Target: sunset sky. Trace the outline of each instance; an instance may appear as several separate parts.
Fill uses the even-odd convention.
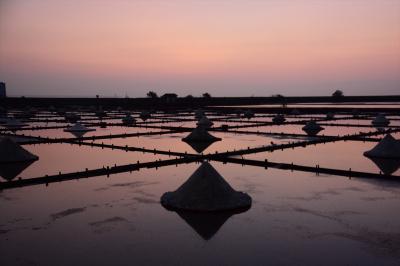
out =
[[[279,93],[285,95],[329,95],[336,89],[342,89],[346,95],[365,95],[400,94],[400,0],[183,0],[36,0],[0,0],[0,80],[7,82],[8,95],[47,96],[92,96],[98,94],[103,96],[140,97],[153,90],[160,94],[167,92],[175,92],[181,96],[189,94],[197,96],[207,91],[214,96],[268,96]]]

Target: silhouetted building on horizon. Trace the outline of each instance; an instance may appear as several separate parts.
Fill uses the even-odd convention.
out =
[[[167,103],[175,103],[177,101],[178,95],[174,93],[165,93],[165,94],[161,96],[161,100],[162,99]]]
[[[6,84],[4,82],[0,82],[0,98],[5,98],[6,96]]]

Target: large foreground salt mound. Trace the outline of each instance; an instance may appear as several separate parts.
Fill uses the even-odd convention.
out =
[[[192,174],[188,180],[179,187],[176,191],[165,193],[161,198],[161,204],[168,209],[177,210],[212,212],[217,211],[224,211],[249,208],[251,206],[252,200],[250,196],[242,192],[235,191],[215,169],[207,162],[203,162],[201,166]]]

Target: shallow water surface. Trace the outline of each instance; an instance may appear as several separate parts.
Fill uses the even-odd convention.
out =
[[[210,112],[209,117],[214,120],[214,128],[226,124],[231,127],[225,132],[211,129],[209,133],[222,139],[203,149],[204,157],[182,139],[197,125],[192,116],[182,112],[182,121],[179,114],[154,114],[147,124],[139,123],[135,127],[111,126],[88,133],[84,136],[103,136],[80,143],[81,139],[73,139],[73,135],[62,130],[67,126],[63,121],[46,123],[31,121],[32,126],[61,126],[57,129],[20,130],[15,137],[26,150],[38,156],[39,160],[27,165],[13,165],[14,180],[1,180],[0,201],[0,265],[227,265],[400,265],[400,214],[396,211],[400,203],[400,160],[389,161],[372,161],[362,154],[374,147],[384,135],[370,125],[370,119],[347,119],[350,114],[344,114],[331,121],[323,121],[325,130],[319,135],[341,136],[370,132],[375,133],[366,139],[343,140],[309,145],[309,141],[320,140],[319,136],[309,137],[300,129],[307,120],[324,118],[326,114],[295,116],[288,117],[289,124],[267,126],[274,114],[259,114],[253,119],[232,118],[234,114],[222,115]],[[175,190],[193,174],[205,158],[235,190],[246,192],[252,199],[251,209],[234,212],[209,213],[177,212],[165,209],[160,203],[161,196],[166,192]],[[322,168],[358,171],[361,177],[351,179],[345,174],[329,175],[316,173],[314,168],[317,164]],[[56,138],[69,138],[55,143],[31,144],[19,134]],[[116,166],[132,166],[113,175],[100,169]],[[122,137],[115,134],[159,132],[161,134]],[[109,122],[119,123],[121,114],[109,112]],[[305,146],[275,149],[278,144],[299,143]],[[284,170],[283,166],[292,163],[303,168],[296,171]],[[97,173],[89,176],[76,174],[87,170],[99,169]],[[101,121],[91,114],[81,115],[94,123]],[[391,116],[393,129],[397,130],[399,116]],[[265,168],[265,161],[279,163],[272,168]],[[126,151],[125,146],[147,149],[138,151]],[[5,164],[0,164],[0,174],[8,173]],[[63,174],[72,173],[68,181],[60,181]],[[384,176],[379,172],[391,170],[392,177]],[[231,158],[223,153],[227,151],[238,152]],[[166,128],[179,131],[164,135]],[[53,182],[46,182],[45,175],[51,176]],[[146,163],[144,168],[137,169],[138,163]],[[396,132],[393,136],[399,140],[400,133]],[[99,147],[91,143],[111,145]]]
[[[400,216],[393,213],[400,199],[400,187],[391,183],[374,182],[331,176],[327,177],[304,173],[293,174],[288,171],[212,163],[222,176],[236,189],[247,192],[254,200],[250,210],[240,214],[217,217],[210,215],[202,217],[203,224],[196,223],[198,217],[168,211],[159,204],[159,198],[164,192],[176,189],[200,165],[194,164],[164,167],[160,170],[148,170],[105,177],[91,178],[79,181],[24,188],[0,193],[1,206],[0,239],[4,265],[29,263],[41,265],[69,265],[73,264],[108,265],[116,263],[120,265],[131,265],[133,260],[138,265],[217,265],[258,265],[263,263],[293,265],[336,265],[340,264],[365,265],[395,265],[399,263],[400,254],[399,245],[400,237],[399,233]]]

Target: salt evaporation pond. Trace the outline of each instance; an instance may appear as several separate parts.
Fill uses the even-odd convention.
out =
[[[275,114],[257,114],[255,119],[232,118],[232,113],[225,116],[209,112],[208,118],[214,121],[214,128],[209,133],[223,140],[213,143],[203,151],[204,156],[197,160],[192,156],[201,156],[183,140],[196,125],[194,117],[185,112],[181,122],[179,114],[154,114],[146,123],[137,117],[138,124],[131,127],[112,125],[105,128],[93,125],[96,130],[85,134],[89,139],[80,139],[63,130],[69,125],[56,114],[51,115],[60,122],[37,122],[26,120],[30,126],[21,131],[0,130],[0,135],[18,137],[23,134],[40,137],[65,138],[62,142],[33,144],[28,138],[18,138],[22,147],[39,157],[10,181],[2,180],[0,192],[0,235],[1,265],[288,265],[400,265],[400,214],[396,211],[400,203],[400,171],[397,167],[390,176],[380,173],[379,167],[362,153],[373,148],[386,133],[381,133],[371,126],[370,120],[346,119],[351,114],[342,114],[333,120],[320,121],[326,114],[311,114],[299,116],[288,116],[284,125],[265,125]],[[247,193],[252,199],[252,207],[244,212],[196,213],[166,210],[160,203],[160,198],[166,191],[173,191],[188,179],[204,159],[208,159],[221,176],[236,190]],[[116,173],[85,176],[78,174],[69,181],[59,181],[57,175],[111,167],[131,165],[128,170]],[[287,169],[282,166],[292,164],[312,168],[317,165],[332,170],[350,170],[362,173],[356,177],[345,174],[319,173],[313,170]],[[320,123],[339,124],[328,126],[316,136],[310,138],[301,129],[305,122],[313,118]],[[397,114],[388,113],[387,117],[394,121],[390,126],[393,136],[399,139]],[[109,111],[107,123],[121,123],[122,114]],[[109,135],[158,132],[161,134],[110,138]],[[83,112],[84,123],[100,123],[99,119]],[[50,126],[61,126],[56,129],[33,129],[29,127]],[[56,182],[41,181],[46,175],[54,177]],[[155,163],[136,170],[134,164]],[[279,164],[264,168],[265,161]],[[38,181],[33,184],[22,183],[32,178]],[[240,151],[228,156],[223,154],[227,151]],[[350,134],[354,135],[354,140],[343,139]],[[297,143],[306,143],[302,146],[289,147]],[[225,129],[219,128],[223,123],[229,126]],[[308,142],[322,140],[314,145]],[[372,133],[365,137],[359,133]],[[247,134],[238,134],[234,131],[242,131]]]

